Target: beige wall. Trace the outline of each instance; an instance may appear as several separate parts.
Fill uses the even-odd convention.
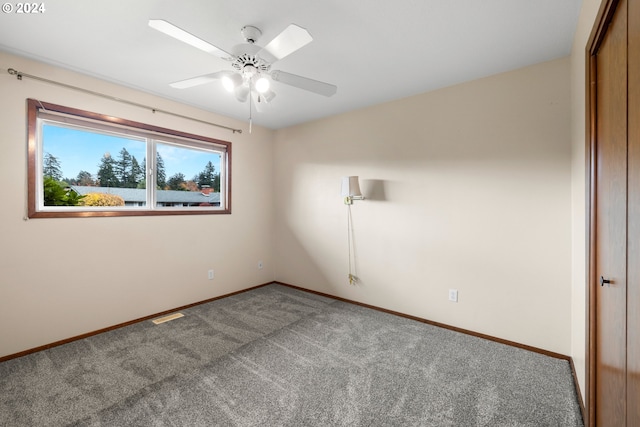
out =
[[[137,318],[267,282],[273,280],[272,241],[273,210],[272,177],[273,132],[254,126],[252,136],[246,130],[246,124],[57,68],[0,53],[0,149],[0,180],[2,184],[3,208],[0,212],[0,326],[0,357]],[[232,215],[119,218],[39,219],[24,220],[26,201],[26,142],[25,99],[30,97],[45,101],[231,141],[233,169],[233,194]],[[32,74],[76,85],[181,114],[245,129],[241,135],[207,125],[160,114],[29,79],[18,81],[4,71],[11,67]],[[215,280],[207,280],[208,268],[215,268]],[[264,260],[265,268],[258,271],[257,260]]]
[[[276,279],[288,283],[565,354],[571,353],[571,190],[570,59],[564,58],[405,99],[278,131],[275,146],[276,228]],[[347,209],[340,196],[340,177],[359,174],[366,201],[356,201],[352,209],[357,276],[361,279],[355,287],[348,284]],[[459,290],[459,303],[447,302],[449,288]]]
[[[602,0],[584,0],[574,40],[571,58],[572,106],[572,253],[572,327],[571,354],[574,361],[579,382],[584,396],[585,386],[585,366],[586,304],[586,192],[585,111],[585,60],[587,43]]]
[[[572,56],[386,104],[275,132],[255,127],[252,135],[239,135],[186,120],[152,114],[144,110],[27,79],[20,82],[3,71],[9,67],[230,126],[247,128],[243,123],[50,66],[0,53],[0,148],[0,172],[6,204],[0,215],[0,322],[7,327],[0,329],[0,357],[114,324],[269,281],[274,279],[573,356],[584,392],[585,279],[584,86],[584,48],[601,0],[584,0]],[[231,216],[24,220],[26,192],[25,98],[30,97],[232,141],[233,145],[233,212]],[[358,174],[367,199],[352,206],[358,286],[348,285],[347,212],[339,194],[340,177]],[[460,303],[447,302],[447,289],[458,288]],[[205,279],[208,268],[217,270],[214,282]],[[259,259],[266,263],[262,271],[254,267]]]

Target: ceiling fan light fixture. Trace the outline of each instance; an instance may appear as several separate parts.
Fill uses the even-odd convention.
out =
[[[268,103],[274,99],[276,95],[277,94],[273,91],[269,89],[262,93],[261,92],[260,96],[264,101],[264,102]]]
[[[222,80],[223,87],[229,92],[231,93],[232,92],[243,83],[242,77],[240,75],[233,73],[235,74],[227,75],[223,76],[221,80]]]
[[[270,84],[269,80],[265,77],[260,77],[255,83],[255,87],[256,91],[262,94],[265,94],[268,90],[269,92]]]
[[[249,87],[245,85],[241,85],[236,87],[234,91],[235,93],[236,99],[241,102],[245,102],[248,98],[250,91]]]
[[[250,64],[245,64],[243,67],[242,71],[242,75],[243,75],[245,79],[251,79],[257,75],[258,74],[258,70],[254,65]]]
[[[291,54],[314,40],[307,30],[294,24],[290,25],[262,48],[255,43],[262,33],[257,27],[247,26],[240,29],[246,43],[234,47],[231,54],[187,32],[164,20],[149,20],[149,26],[176,39],[226,60],[230,61],[233,71],[220,71],[172,83],[171,87],[183,89],[219,79],[226,90],[234,95],[239,102],[244,103],[249,99],[249,132],[251,134],[253,106],[260,112],[263,104],[267,104],[275,98],[276,94],[271,88],[271,79],[284,84],[325,96],[332,96],[337,92],[337,86],[282,71],[271,71],[271,64]]]

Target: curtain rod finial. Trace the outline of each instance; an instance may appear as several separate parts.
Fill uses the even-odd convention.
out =
[[[22,73],[12,68],[10,68],[6,71],[11,75],[16,75],[16,76],[18,80],[22,80]]]

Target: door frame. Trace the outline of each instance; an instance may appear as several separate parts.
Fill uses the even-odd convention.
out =
[[[595,205],[596,201],[595,184],[597,176],[596,152],[597,84],[597,54],[620,0],[603,0],[586,46],[586,77],[585,81],[586,87],[585,93],[586,115],[585,143],[586,165],[586,240],[587,244],[586,263],[586,326],[586,388],[585,395],[586,417],[584,421],[586,427],[595,426],[596,390],[596,302],[597,281],[595,267],[595,247],[597,238],[595,230]]]

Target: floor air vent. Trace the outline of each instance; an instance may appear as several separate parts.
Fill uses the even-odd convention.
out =
[[[153,320],[151,321],[155,324],[159,324],[163,323],[179,318],[183,317],[185,316],[181,313],[176,313],[169,315],[159,318]]]

